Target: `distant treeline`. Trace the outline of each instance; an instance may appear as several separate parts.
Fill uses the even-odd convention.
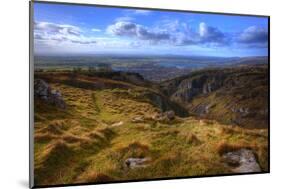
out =
[[[36,67],[35,72],[54,72],[67,71],[71,71],[75,73],[88,72],[88,73],[101,72],[111,72],[113,70],[111,65],[107,64],[103,64],[99,63],[101,64],[97,64],[89,66],[77,66],[65,68],[64,67],[46,68],[37,68]]]

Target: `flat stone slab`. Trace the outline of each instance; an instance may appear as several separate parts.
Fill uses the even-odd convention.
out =
[[[125,160],[125,163],[126,167],[131,168],[137,168],[146,167],[148,162],[152,159],[148,158],[129,158]]]
[[[243,148],[242,149],[235,151],[226,153],[222,156],[227,165],[231,167],[233,172],[238,173],[244,173],[257,172],[261,172],[261,169],[258,163],[252,150],[251,150]]]
[[[115,123],[110,126],[115,127],[121,126],[125,123],[122,121]]]

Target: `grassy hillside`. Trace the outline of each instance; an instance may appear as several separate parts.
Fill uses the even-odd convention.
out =
[[[232,68],[218,69],[204,70],[195,72],[186,76],[161,83],[161,87],[165,94],[171,98],[172,100],[182,105],[191,113],[198,116],[210,119],[215,119],[227,124],[233,124],[249,128],[268,128],[268,70],[267,65],[261,65],[259,66],[244,66]]]
[[[135,82],[117,79],[113,80],[105,77],[87,76],[83,74],[49,72],[47,73],[35,73],[35,79],[43,79],[54,89],[60,91],[66,105],[65,109],[46,103],[44,100],[35,98],[35,185],[80,183],[85,182],[104,182],[118,180],[126,180],[147,179],[180,176],[196,176],[220,174],[232,174],[234,169],[223,160],[222,154],[237,149],[245,148],[253,150],[262,171],[268,171],[267,143],[268,135],[268,129],[248,129],[229,125],[225,125],[213,120],[193,117],[184,115],[180,106],[174,103],[154,89],[146,85],[142,86]],[[147,158],[148,160],[142,167],[132,168],[125,165],[128,158]],[[175,118],[171,119],[158,119],[157,116],[162,112],[171,109],[180,109]]]

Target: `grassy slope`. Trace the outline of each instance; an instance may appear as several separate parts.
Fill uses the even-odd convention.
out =
[[[147,89],[131,85],[127,83],[108,80],[101,80],[106,85],[105,89],[98,89],[81,84],[77,85],[69,82],[61,82],[60,76],[52,75],[57,80],[49,81],[52,87],[61,91],[67,106],[66,110],[57,109],[38,100],[35,103],[35,181],[36,185],[53,184],[61,184],[85,182],[104,182],[112,180],[144,179],[177,176],[192,176],[231,173],[222,161],[219,152],[233,148],[248,147],[255,151],[263,171],[268,170],[267,159],[267,129],[250,130],[222,125],[215,121],[201,120],[192,117],[186,118],[179,118],[170,122],[160,122],[153,120],[150,116],[160,111],[141,96],[141,92]],[[124,160],[129,157],[152,157],[148,167],[128,170],[124,165]],[[132,119],[138,116],[143,116],[145,120],[133,124]],[[88,84],[96,80],[81,77],[79,81]],[[112,87],[112,83],[116,86],[119,88]],[[120,122],[119,126],[113,125]]]
[[[262,113],[262,111],[267,111],[268,103],[268,70],[267,66],[239,67],[222,70],[220,69],[206,70],[198,71],[188,75],[171,80],[162,84],[164,91],[167,91],[168,95],[172,97],[172,99],[181,104],[191,113],[199,116],[198,109],[202,106],[209,106],[208,113],[201,117],[206,117],[210,119],[215,119],[227,124],[235,124],[249,128],[268,128],[268,118],[267,113]],[[181,87],[181,83],[185,81],[193,81],[199,78],[207,77],[210,81],[204,81],[203,84],[211,83],[214,77],[219,77],[216,80],[217,83],[222,82],[218,88],[206,94],[201,91],[201,93],[197,94],[189,101],[172,95],[177,91],[184,96],[188,92],[185,87]],[[243,116],[238,110],[241,109],[248,109],[249,113]]]

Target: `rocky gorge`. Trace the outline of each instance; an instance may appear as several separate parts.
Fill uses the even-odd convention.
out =
[[[195,72],[186,76],[163,82],[160,84],[162,92],[169,97],[172,101],[182,105],[189,113],[203,117],[222,121],[229,124],[234,124],[245,127],[252,128],[260,127],[265,128],[269,125],[267,124],[268,116],[268,70],[267,66],[263,66],[253,67],[248,66],[225,69],[213,69]]]

